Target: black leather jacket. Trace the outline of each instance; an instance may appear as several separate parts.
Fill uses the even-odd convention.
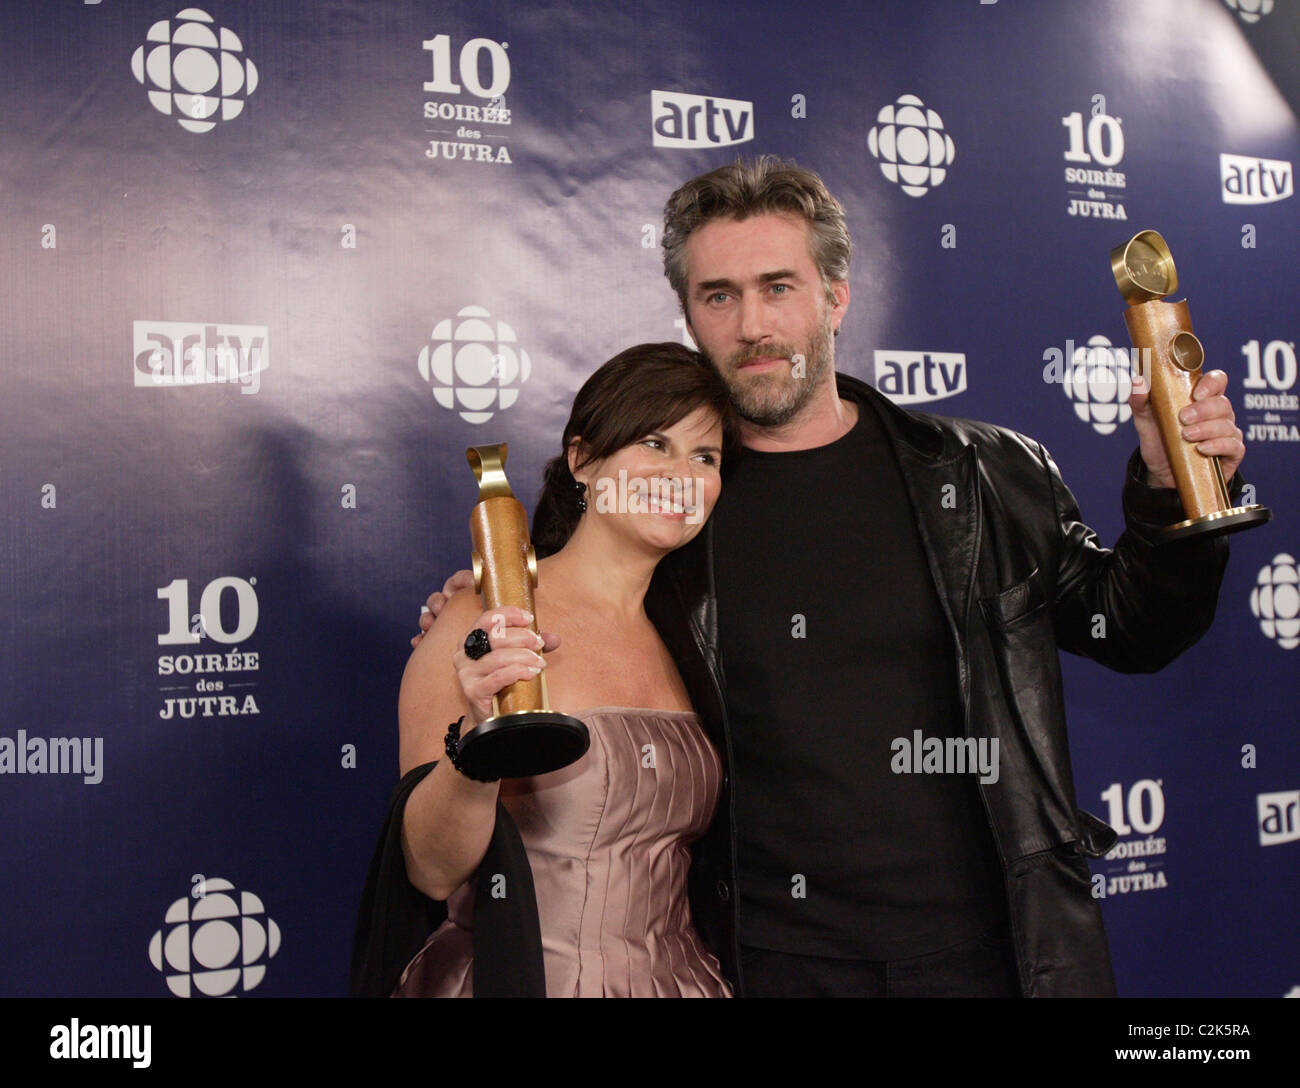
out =
[[[1104,854],[1117,840],[1111,827],[1077,807],[1068,750],[1058,649],[1081,654],[1122,672],[1159,670],[1203,635],[1212,623],[1229,548],[1222,538],[1155,547],[1155,530],[1185,517],[1175,492],[1145,485],[1145,469],[1135,452],[1122,493],[1126,528],[1112,551],[1099,545],[1047,452],[1031,439],[989,424],[904,411],[861,381],[839,374],[840,395],[878,412],[897,454],[938,594],[952,631],[966,736],[999,739],[1000,780],[979,786],[1001,862],[1022,989],[1026,996],[1103,996],[1115,993],[1107,943],[1086,859]],[[720,659],[710,526],[697,539],[659,564],[645,608],[676,659],[695,705],[729,768],[716,819],[695,847],[690,882],[693,917],[740,994],[744,990],[738,962],[732,741],[726,710],[723,664]],[[1096,615],[1105,616],[1105,637],[1093,638]]]

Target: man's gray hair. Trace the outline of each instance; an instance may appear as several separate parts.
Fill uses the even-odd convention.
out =
[[[847,280],[852,246],[843,209],[816,173],[775,156],[765,155],[752,160],[741,160],[691,179],[672,194],[665,207],[662,243],[665,273],[685,312],[689,285],[685,246],[691,234],[709,221],[718,218],[742,220],[755,215],[789,212],[800,216],[810,225],[810,250],[830,302],[835,301],[831,286],[832,282]]]

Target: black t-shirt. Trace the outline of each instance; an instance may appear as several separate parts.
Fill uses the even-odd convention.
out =
[[[740,942],[805,955],[886,960],[932,952],[987,930],[1007,917],[1001,874],[975,774],[893,772],[895,738],[961,736],[962,721],[953,638],[933,583],[902,476],[875,409],[862,402],[854,429],[826,447],[783,453],[745,452],[725,483],[713,522],[721,649],[734,751]]]

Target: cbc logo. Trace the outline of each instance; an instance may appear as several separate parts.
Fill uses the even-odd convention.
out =
[[[419,374],[431,384],[434,398],[441,407],[457,411],[463,420],[475,424],[487,422],[496,411],[510,407],[518,398],[520,388],[531,374],[531,362],[527,352],[518,347],[516,334],[510,325],[502,321],[492,321],[487,310],[478,306],[468,306],[459,311],[456,318],[439,321],[431,333],[431,341],[422,348],[418,357]]]
[[[1250,606],[1264,634],[1288,651],[1300,644],[1300,576],[1295,559],[1285,552],[1275,556],[1271,564],[1261,569],[1250,597]]]
[[[237,892],[228,880],[196,877],[193,906],[189,896],[178,899],[167,909],[163,928],[155,932],[149,943],[149,957],[154,967],[164,974],[169,990],[178,997],[192,997],[195,989],[202,996],[218,997],[253,990],[266,975],[266,963],[279,951],[280,929],[267,915],[260,899],[250,892]]]
[[[1131,362],[1127,351],[1122,348],[1112,348],[1106,336],[1097,335],[1090,338],[1086,347],[1077,347],[1070,364],[1066,367],[1063,385],[1065,393],[1073,401],[1076,414],[1082,421],[1090,423],[1099,434],[1108,435],[1132,416],[1128,401],[1132,391]]]
[[[943,182],[955,152],[953,141],[944,130],[940,116],[914,95],[901,95],[896,102],[881,109],[868,135],[869,151],[878,160],[882,172],[887,179],[897,184],[910,196],[919,197]]]
[[[251,59],[245,59],[242,42],[232,30],[216,26],[209,14],[197,8],[185,8],[172,19],[155,22],[146,35],[146,44],[137,48],[131,60],[134,77],[147,88],[151,104],[166,116],[177,115],[178,124],[190,132],[203,133],[215,128],[217,120],[232,120],[242,112],[245,100],[258,87],[258,71]]]
[[[1274,0],[1226,0],[1227,5],[1236,12],[1244,22],[1253,24],[1272,11],[1274,4]]]

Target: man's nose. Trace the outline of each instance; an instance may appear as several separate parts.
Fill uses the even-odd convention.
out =
[[[759,342],[768,337],[769,333],[767,310],[761,295],[748,291],[740,300],[740,326],[738,332],[741,339],[753,343]]]

